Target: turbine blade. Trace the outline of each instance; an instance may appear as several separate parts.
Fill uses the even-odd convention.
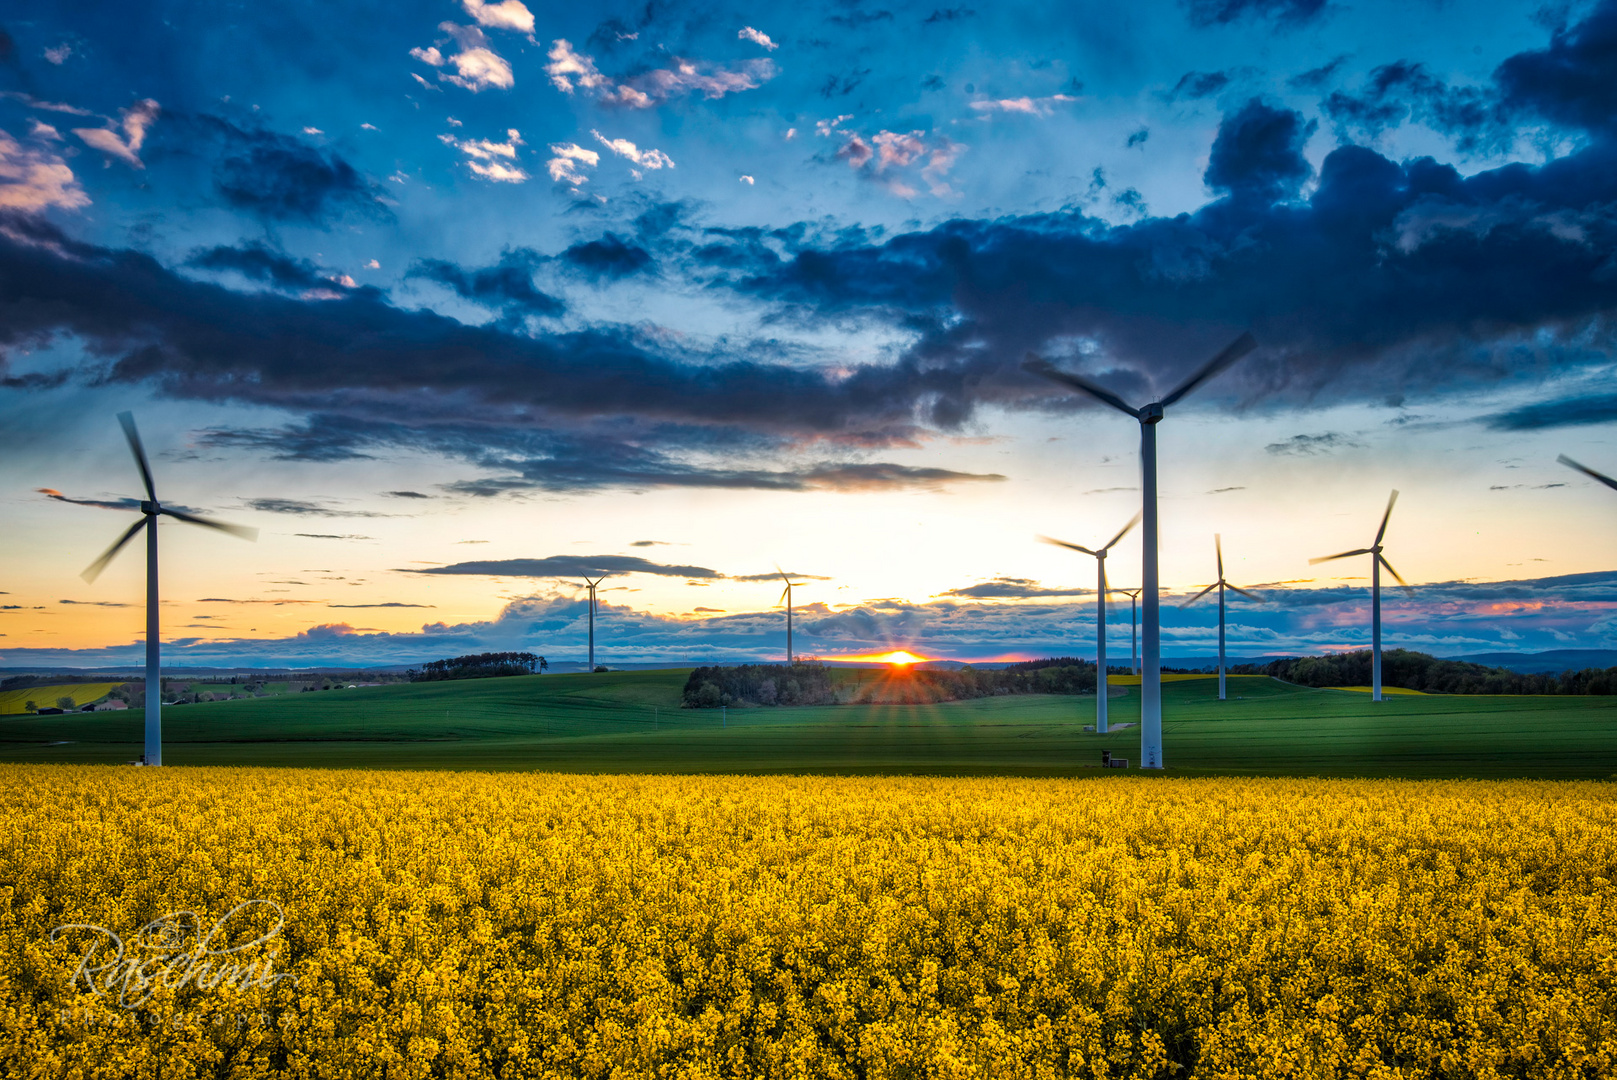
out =
[[[97,559],[80,574],[86,582],[93,582],[102,572],[119,551],[144,528],[151,522],[151,518],[143,514],[138,522],[134,524]]]
[[[157,502],[152,475],[149,465],[132,413],[128,411],[118,414],[118,419],[123,429],[141,474],[149,501]]]
[[[1210,360],[1186,381],[1162,400],[1160,404],[1165,407],[1172,405],[1203,383],[1230,366],[1257,347],[1257,342],[1250,332],[1245,332]]]
[[[1385,557],[1378,555],[1377,558],[1385,569],[1390,573],[1403,589],[1408,596],[1413,599],[1415,594],[1413,588],[1402,578]]]
[[[1399,495],[1400,494],[1395,488],[1391,493],[1383,519],[1376,535],[1374,543],[1379,545],[1381,542],[1385,533],[1391,513]]]
[[[219,530],[246,540],[255,541],[259,531],[255,528],[221,522],[166,508],[160,510],[163,514],[191,524],[199,525]]]
[[[786,589],[784,589],[777,603],[781,603],[786,601],[790,592],[790,586]]]
[[[1141,519],[1143,513],[1137,513],[1100,551],[1108,551],[1120,541]]]
[[[1197,594],[1179,605],[1182,608],[1188,606],[1206,595],[1219,585],[1215,582],[1205,588]]]
[[[1611,488],[1617,489],[1617,481],[1570,458],[1564,454],[1558,456],[1557,461],[1578,471],[1598,481]]]
[[[1222,581],[1224,577],[1224,570],[1222,560],[1221,535],[1215,532],[1215,549],[1217,562],[1218,578]]]
[[[1371,549],[1356,549],[1328,556],[1309,559],[1311,565],[1348,557],[1371,553]]]
[[[1084,377],[1057,369],[1046,360],[1030,353],[1022,365],[1025,370],[1090,395],[1108,405],[1137,419],[1141,416],[1138,410],[1128,405],[1115,394]]]
[[[1247,598],[1259,603],[1268,603],[1267,599],[1240,587],[1234,586],[1226,582],[1225,587]]]
[[[1083,546],[1062,541],[1040,535],[1038,539],[1043,542],[1081,552],[1092,556],[1096,556],[1097,552]]]

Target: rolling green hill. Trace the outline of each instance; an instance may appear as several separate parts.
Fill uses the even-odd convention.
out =
[[[1138,761],[1138,727],[1099,735],[1081,730],[1093,717],[1093,697],[1004,696],[924,706],[877,705],[709,710],[678,709],[684,670],[519,677],[378,687],[172,707],[164,711],[165,762],[175,764],[511,769],[605,772],[798,772],[1060,775],[1096,768],[1102,749]],[[1164,685],[1165,741],[1170,773],[1448,777],[1611,777],[1617,774],[1617,697],[1402,696],[1377,704],[1363,694],[1290,686],[1262,676],[1230,679],[1232,700],[1219,704],[1213,678],[1172,681]],[[0,719],[0,761],[121,762],[139,755],[143,713],[132,711]],[[1111,724],[1134,723],[1138,717],[1138,688],[1113,687]]]

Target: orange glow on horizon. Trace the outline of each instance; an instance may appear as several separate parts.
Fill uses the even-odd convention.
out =
[[[888,653],[826,658],[838,662],[875,662],[884,663],[898,667],[906,667],[912,664],[926,662],[932,658],[917,655],[905,650],[895,650]]]

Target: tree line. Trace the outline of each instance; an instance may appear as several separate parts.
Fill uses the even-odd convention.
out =
[[[1557,674],[1531,674],[1465,661],[1443,659],[1412,650],[1392,649],[1383,651],[1382,672],[1383,685],[1431,693],[1460,694],[1555,695],[1609,695],[1617,693],[1617,668],[1570,670]],[[1331,655],[1283,658],[1262,664],[1236,664],[1227,669],[1232,673],[1266,675],[1309,687],[1369,686],[1372,680],[1372,652],[1367,649]]]
[[[488,652],[426,662],[418,669],[410,669],[406,674],[412,682],[436,681],[526,675],[546,670],[549,664],[544,657],[528,652]]]
[[[956,670],[908,669],[873,684],[850,678],[833,678],[832,670],[820,664],[715,666],[696,668],[690,673],[682,693],[682,706],[689,708],[746,707],[788,705],[825,705],[850,703],[876,692],[887,703],[926,703],[1012,694],[1094,694],[1097,683],[1095,662],[1069,657],[1022,662],[999,669],[978,669],[968,665]],[[1108,668],[1114,674],[1127,674],[1128,668]]]

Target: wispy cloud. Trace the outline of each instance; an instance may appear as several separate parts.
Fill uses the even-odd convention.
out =
[[[154,99],[143,99],[130,107],[120,111],[122,135],[118,133],[117,126],[110,122],[103,128],[74,128],[73,133],[90,146],[137,169],[145,169],[139,155],[149,127],[155,122],[160,112],[160,106]]]
[[[36,214],[50,208],[77,210],[89,205],[91,201],[64,160],[46,145],[27,146],[0,130],[0,208]]]
[[[773,51],[779,46],[768,35],[750,26],[746,26],[739,31],[736,38],[753,42],[769,51]]]
[[[673,57],[672,67],[649,70],[618,82],[601,73],[593,58],[577,52],[566,39],[556,39],[551,48],[546,72],[557,89],[569,95],[580,89],[592,92],[603,104],[640,109],[651,108],[674,98],[695,94],[711,99],[756,88],[775,76],[776,69],[769,59],[747,60],[731,68]]]
[[[496,142],[490,139],[472,140],[460,140],[449,134],[439,135],[440,141],[461,151],[466,157],[466,165],[477,176],[496,182],[520,183],[529,179],[529,174],[516,164],[520,147],[524,144],[517,129],[508,129],[505,142]]]
[[[1077,102],[1078,98],[1064,94],[1056,94],[1037,98],[1024,96],[1018,98],[977,100],[969,103],[971,109],[985,116],[996,114],[1015,114],[1042,117],[1051,115],[1057,106]]]
[[[599,153],[579,146],[575,143],[557,143],[549,146],[552,156],[546,163],[547,170],[553,181],[569,184],[575,188],[587,182],[588,178],[580,168],[595,168],[599,163],[600,157]]]
[[[439,70],[439,79],[475,92],[490,88],[509,89],[515,85],[511,65],[491,48],[487,36],[477,27],[445,22],[438,27],[458,46],[458,52],[447,56],[436,46],[410,49],[410,56]]]
[[[675,167],[675,163],[668,155],[657,149],[639,149],[636,144],[626,139],[608,139],[592,128],[591,135],[618,156],[627,159],[641,168],[652,170]]]

